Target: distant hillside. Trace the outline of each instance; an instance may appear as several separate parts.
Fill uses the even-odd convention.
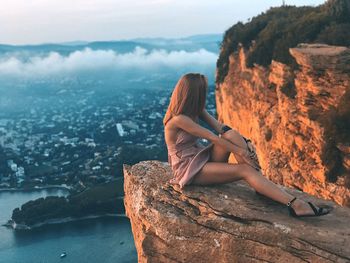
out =
[[[148,50],[157,49],[164,49],[168,51],[179,50],[184,50],[189,52],[198,50],[202,48],[214,53],[219,53],[220,43],[222,40],[222,34],[204,34],[202,35],[195,35],[183,38],[138,38],[127,40],[103,41],[95,41],[91,42],[81,41],[76,41],[61,43],[49,43],[34,45],[10,45],[0,44],[0,55],[7,53],[22,51],[37,53],[40,52],[42,53],[55,52],[65,55],[78,50],[82,50],[86,48],[90,48],[93,50],[113,50],[119,53],[124,53],[131,52],[138,46]]]
[[[247,66],[251,67],[255,63],[266,66],[270,64],[272,59],[292,66],[296,66],[295,62],[288,51],[289,47],[294,47],[299,43],[323,43],[333,45],[350,46],[350,0],[329,0],[325,4],[315,7],[304,6],[300,7],[290,6],[284,6],[272,8],[261,14],[252,18],[250,22],[243,24],[241,21],[234,25],[225,32],[224,39],[221,45],[221,52],[217,64],[218,72],[216,79],[216,83],[222,83],[228,71],[228,61],[230,54],[237,50],[239,42],[246,48],[251,48],[247,58]]]
[[[153,46],[145,43],[141,43],[130,41],[97,41],[95,42],[90,42],[85,44],[83,43],[74,45],[68,44],[56,44],[52,43],[48,44],[30,45],[0,45],[0,55],[2,54],[14,52],[23,51],[32,53],[37,54],[43,54],[51,52],[57,52],[62,55],[67,55],[78,50],[82,50],[86,48],[90,48],[93,50],[113,50],[120,53],[132,52],[135,48],[135,47],[139,46],[146,49],[152,49]]]

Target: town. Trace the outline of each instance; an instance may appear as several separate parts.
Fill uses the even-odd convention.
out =
[[[28,109],[9,113],[0,113],[0,189],[20,189],[54,186],[66,187],[76,191],[80,191],[97,184],[108,182],[118,177],[122,177],[122,163],[132,164],[142,160],[151,159],[167,161],[167,154],[164,139],[162,120],[168,105],[172,90],[168,88],[148,89],[110,89],[107,95],[94,90],[84,89],[59,89],[50,97],[31,97],[33,101]],[[214,87],[210,87],[207,98],[206,110],[215,116],[215,108]]]

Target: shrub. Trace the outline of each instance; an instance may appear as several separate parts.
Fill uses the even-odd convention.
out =
[[[275,7],[271,8],[264,13],[252,18],[250,22],[243,24],[241,21],[234,25],[226,31],[222,42],[220,55],[217,61],[217,65],[218,73],[216,79],[217,84],[222,83],[227,74],[229,63],[228,59],[231,54],[237,50],[240,44],[246,49],[250,48],[250,52],[247,55],[247,66],[251,67],[256,63],[265,66],[270,64],[272,59],[289,65],[295,69],[297,65],[295,61],[289,52],[289,48],[295,47],[299,43],[311,43],[320,42],[332,45],[344,45],[348,46],[350,41],[348,34],[350,26],[350,0],[331,0],[322,5],[315,7],[302,6],[302,7],[289,6]]]

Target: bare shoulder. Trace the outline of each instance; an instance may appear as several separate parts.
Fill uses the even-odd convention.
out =
[[[166,132],[171,133],[176,133],[179,129],[183,129],[183,127],[189,125],[190,123],[194,121],[189,117],[188,116],[183,114],[178,114],[180,115],[173,116],[167,123],[165,128]]]
[[[199,137],[204,138],[208,140],[213,141],[217,139],[215,134],[206,128],[201,126],[198,122],[198,117],[194,120],[189,116],[181,114],[174,116],[174,125],[178,128],[182,129],[191,134],[197,137]]]
[[[174,125],[179,126],[181,126],[181,124],[186,124],[194,122],[189,116],[182,114],[178,114],[180,115],[177,115],[172,118],[174,122]]]
[[[173,116],[167,123],[164,129],[165,135],[165,141],[168,145],[170,143],[175,143],[176,141],[177,132],[178,132],[180,128],[177,124],[177,116]]]
[[[172,130],[176,129],[176,117],[178,116],[174,116],[167,122],[166,126],[166,130]]]

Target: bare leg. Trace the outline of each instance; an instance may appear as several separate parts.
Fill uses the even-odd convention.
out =
[[[256,191],[269,197],[274,200],[284,203],[286,203],[294,197],[283,191],[281,195],[281,189],[273,183],[264,177],[262,178],[254,178],[258,175],[262,176],[261,171],[257,171],[252,168],[252,176],[249,176],[250,183],[246,180]],[[246,142],[238,131],[234,129],[228,131],[223,134],[223,138],[229,140],[239,146],[243,148],[247,148]],[[221,162],[227,160],[230,153],[223,149],[218,145],[214,145],[211,154],[211,161],[217,162],[217,161]],[[241,156],[233,152],[238,163],[243,165],[245,162]],[[241,171],[243,171],[244,167],[238,166]],[[241,179],[245,179],[243,175],[237,180]],[[213,170],[218,169],[215,164]],[[270,194],[265,194],[268,192]],[[212,168],[208,168],[209,170]],[[272,189],[272,193],[270,192]]]
[[[222,138],[224,138],[230,141],[243,148],[247,148],[246,144],[243,138],[237,130],[233,129],[226,132],[222,135]],[[235,155],[235,159],[236,159],[238,163],[245,163],[244,159],[239,155],[236,153],[232,153]]]
[[[231,153],[232,152],[229,152],[224,148],[218,145],[214,144],[212,148],[211,149],[210,157],[210,162],[228,162],[228,159]],[[222,135],[222,138],[229,140],[244,149],[244,148],[247,149],[247,147],[246,143],[240,133],[233,129],[226,132]],[[242,157],[236,153],[233,153],[238,163],[246,163]]]
[[[260,175],[255,169],[250,166],[246,164],[233,164],[218,162],[207,162],[199,172],[193,179],[192,184],[203,185],[207,185],[219,183],[227,183],[232,182],[243,179],[252,187],[257,191],[274,200],[281,203],[285,204],[289,202],[293,197],[293,196],[286,192],[275,184],[267,179],[266,177]],[[313,211],[309,205],[303,200],[297,199],[292,205],[297,215],[313,214]]]
[[[237,151],[231,152],[235,155],[235,159],[236,159],[238,163],[246,163],[252,166],[254,166],[254,168],[260,168],[257,172],[261,173],[261,168],[259,163],[256,156],[251,159],[250,153],[248,150],[248,146],[242,135],[236,130],[235,129],[231,129],[223,134],[222,137],[223,138],[231,142],[238,147]],[[244,153],[244,156],[240,155]]]
[[[200,185],[207,185],[217,183],[226,183],[235,181],[243,179],[251,186],[256,190],[272,199],[285,204],[293,198],[293,196],[284,191],[275,184],[259,174],[255,169],[246,164],[232,164],[217,162],[207,162],[200,171],[195,177],[192,183]]]
[[[249,165],[241,163],[237,164],[231,164],[223,162],[207,162],[193,180],[192,184],[203,185],[207,185],[219,183],[227,183],[243,179],[258,192],[278,202],[286,204],[294,197],[282,189],[262,175],[262,173],[257,171]],[[313,211],[307,203],[299,199],[297,199],[292,206],[297,214],[313,214]],[[224,153],[221,151],[221,158],[225,157]],[[215,152],[213,149],[213,153],[218,153],[219,151]],[[214,156],[214,158],[218,158],[219,156]]]
[[[230,155],[231,153],[224,148],[216,144],[215,143],[211,149],[209,162],[222,162],[227,163]]]

